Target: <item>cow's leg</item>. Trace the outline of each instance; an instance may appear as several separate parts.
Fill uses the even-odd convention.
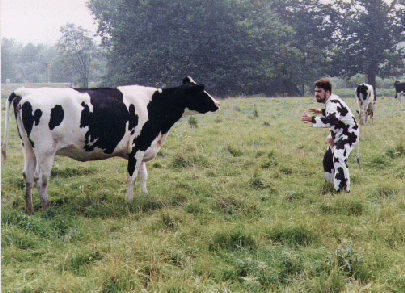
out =
[[[142,162],[140,166],[139,172],[138,174],[140,183],[140,187],[143,193],[148,193],[147,188],[147,180],[148,174],[145,162]]]
[[[37,182],[38,193],[41,203],[43,210],[47,210],[49,206],[48,198],[47,194],[48,180],[50,176],[55,154],[54,153],[48,154],[49,154],[37,156],[38,163],[36,172],[37,174]]]
[[[345,161],[340,158],[336,157],[334,157],[335,163],[334,161],[335,171],[336,169],[334,180],[334,190],[339,191],[345,188],[348,191],[350,191],[350,175]]]
[[[127,184],[126,199],[127,201],[131,201],[133,197],[133,189],[135,181],[135,178],[132,178],[135,176],[131,176],[128,172],[127,175]]]
[[[343,144],[342,142],[338,142],[335,146],[333,150],[334,168],[335,172],[334,177],[334,188],[337,192],[344,188],[347,192],[350,192],[350,186],[351,186],[349,170],[346,163],[348,158],[350,154],[353,149],[354,145],[350,146],[349,144]]]
[[[366,101],[365,105],[364,103],[364,125],[367,124],[369,114],[369,110],[371,103],[369,101]]]
[[[323,166],[325,174],[325,181],[333,184],[334,180],[334,171],[333,154],[331,149],[329,148],[328,148],[324,155],[323,164]]]
[[[31,146],[30,145],[23,146],[24,160],[24,168],[22,173],[25,184],[25,199],[26,203],[25,212],[28,214],[32,214],[34,211],[32,200],[32,189],[34,185],[35,179],[36,158],[33,150]]]
[[[133,197],[133,190],[136,178],[140,171],[142,163],[143,157],[143,153],[139,152],[135,155],[131,154],[128,160],[127,175],[127,186],[126,199],[127,201],[131,201]]]
[[[368,108],[367,113],[370,118],[371,122],[373,121],[373,115],[374,109],[372,101],[368,106]]]
[[[367,114],[365,109],[363,107],[360,112],[360,125],[365,125],[365,123],[367,120]]]

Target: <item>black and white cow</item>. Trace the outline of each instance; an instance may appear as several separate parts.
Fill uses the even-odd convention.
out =
[[[370,119],[373,119],[375,101],[375,97],[374,92],[372,85],[363,83],[364,84],[359,84],[356,89],[357,105],[358,103],[359,111],[359,121],[360,125],[364,125],[367,121],[368,117],[370,117]]]
[[[394,86],[396,90],[396,93],[394,99],[400,102],[401,100],[401,96],[404,96],[405,94],[405,82],[403,83],[399,81],[395,81]]]
[[[11,94],[6,105],[5,136],[1,151],[5,160],[10,108],[12,103],[22,144],[24,156],[24,164],[23,175],[26,187],[26,213],[33,213],[31,191],[35,181],[42,207],[46,210],[49,205],[47,195],[48,182],[55,155],[63,155],[79,161],[102,160],[114,157],[120,157],[128,160],[127,173],[127,186],[126,199],[131,200],[133,196],[133,188],[136,177],[139,176],[141,190],[147,194],[146,182],[147,174],[145,163],[155,157],[171,127],[186,113],[202,113],[213,112],[219,109],[219,103],[204,90],[204,85],[195,83],[190,77],[186,77],[179,87],[160,89],[135,85],[123,86],[116,88],[81,89],[21,88]]]

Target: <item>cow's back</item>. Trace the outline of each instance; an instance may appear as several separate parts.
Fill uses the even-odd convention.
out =
[[[128,144],[123,141],[126,137],[126,128],[129,115],[121,95],[121,100],[115,100],[113,96],[117,90],[110,89],[106,91],[103,89],[93,90],[89,94],[89,90],[69,89],[53,89],[49,88],[35,89],[22,88],[15,91],[16,95],[21,97],[20,105],[24,126],[32,145],[37,151],[50,152],[54,151],[58,155],[64,155],[80,161],[103,159],[115,156],[126,157]],[[97,96],[96,91],[105,92],[100,100]]]

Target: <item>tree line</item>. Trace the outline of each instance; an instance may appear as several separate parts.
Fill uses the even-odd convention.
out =
[[[67,24],[60,28],[62,36],[54,46],[47,46],[42,44],[36,45],[29,43],[25,46],[12,39],[2,38],[1,61],[1,80],[2,84],[7,83],[68,83],[75,86],[84,87],[101,84],[105,71],[105,58],[104,49],[96,44],[91,34],[81,27],[77,27],[73,24]]]
[[[403,0],[340,0],[332,1],[310,0],[173,0],[89,0],[88,5],[98,24],[98,35],[102,38],[101,46],[95,46],[79,28],[66,27],[63,36],[56,46],[63,74],[84,85],[89,84],[89,80],[97,80],[98,85],[109,86],[138,83],[153,86],[168,86],[178,84],[184,75],[191,75],[198,81],[206,83],[208,90],[216,95],[225,96],[245,94],[286,95],[293,96],[302,95],[305,89],[313,80],[323,76],[339,76],[347,78],[360,74],[367,76],[367,82],[375,87],[377,77],[400,77],[404,73],[405,4]],[[81,40],[79,48],[68,38]],[[52,72],[57,72],[57,66],[52,66]],[[97,78],[90,74],[98,71]],[[68,71],[66,65],[72,66]]]

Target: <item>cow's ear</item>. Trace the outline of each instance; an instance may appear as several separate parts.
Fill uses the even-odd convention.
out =
[[[191,83],[192,84],[196,84],[195,81],[189,76],[187,76],[182,80],[183,84]]]

